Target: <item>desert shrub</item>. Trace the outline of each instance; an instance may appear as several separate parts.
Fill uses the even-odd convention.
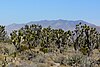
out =
[[[64,59],[67,59],[64,57],[60,57],[58,56],[54,61],[54,62],[62,64],[64,63]]]
[[[49,49],[47,48],[42,48],[39,50],[45,53],[48,53],[49,51]]]
[[[81,47],[80,50],[83,54],[84,55],[88,55],[86,54],[90,52],[89,51],[88,47]]]
[[[21,51],[27,50],[29,48],[26,46],[21,45]]]
[[[71,66],[75,65],[76,66],[81,63],[82,56],[80,55],[74,55],[70,57],[69,57],[67,61],[67,64]]]

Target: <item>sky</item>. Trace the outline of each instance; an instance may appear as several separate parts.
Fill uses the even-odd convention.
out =
[[[32,21],[47,20],[55,20],[59,19],[70,20],[83,20],[93,24],[95,24],[99,26],[100,26],[100,0],[0,0],[0,25],[8,25],[14,23],[20,24],[22,23],[26,23]]]

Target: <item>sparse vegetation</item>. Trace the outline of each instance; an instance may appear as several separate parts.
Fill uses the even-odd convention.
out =
[[[96,66],[97,65],[99,67],[100,65],[99,61],[100,59],[100,34],[97,30],[96,32],[96,28],[93,28],[85,24],[86,25],[84,25],[80,23],[78,25],[77,23],[75,30],[73,31],[67,30],[69,31],[65,31],[61,29],[53,29],[49,26],[48,28],[42,28],[42,26],[40,25],[34,25],[36,24],[30,25],[31,26],[26,25],[20,29],[19,30],[15,30],[10,34],[9,39],[6,35],[5,26],[0,26],[0,42],[3,42],[7,40],[7,37],[9,40],[7,44],[10,44],[9,46],[12,46],[9,50],[6,46],[7,45],[2,45],[6,47],[5,49],[4,47],[4,54],[2,54],[7,56],[5,57],[10,57],[14,60],[16,60],[16,58],[23,58],[23,60],[31,61],[31,63],[34,59],[34,61],[37,60],[33,58],[39,58],[36,56],[40,55],[42,57],[48,58],[52,60],[54,62],[56,58],[60,55],[62,56],[62,55],[67,57],[68,55],[68,58],[64,58],[59,60],[60,61],[55,61],[61,65],[69,65],[69,67],[71,66],[76,67],[76,66],[81,67],[92,67]],[[94,50],[98,50],[98,54],[96,55],[99,55],[98,59],[94,59],[92,58],[93,52]],[[9,60],[8,62],[5,58],[6,62],[2,61],[3,64],[2,65],[1,63],[2,67],[5,67],[9,64],[7,63],[11,63]],[[14,52],[10,52],[11,48],[13,48],[15,49]],[[48,54],[57,54],[55,56],[51,56]],[[86,58],[90,58],[88,60],[83,59],[84,57]],[[70,52],[68,52],[69,48],[71,48]],[[86,63],[82,64],[82,63],[86,61]],[[76,54],[79,53],[78,55],[73,55],[75,54]],[[47,54],[50,56],[48,56],[45,54]],[[97,63],[94,62],[97,61]],[[12,45],[11,44],[9,43],[12,43]],[[29,59],[24,59],[27,58]],[[72,53],[70,53],[71,51]],[[71,55],[69,54],[73,54]],[[44,61],[43,63],[45,63]],[[92,66],[93,64],[94,66]],[[89,66],[86,66],[87,65]]]

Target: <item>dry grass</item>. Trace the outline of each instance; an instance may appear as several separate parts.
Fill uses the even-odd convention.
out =
[[[0,55],[0,63],[2,66],[2,63],[5,59],[6,56],[6,59],[8,62],[7,66],[8,65],[12,63],[16,65],[20,65],[24,63],[28,65],[29,63],[30,66],[34,64],[36,64],[37,67],[74,67],[67,64],[65,66],[64,64],[60,64],[59,61],[61,61],[62,58],[64,58],[64,60],[67,59],[72,56],[77,55],[82,55],[82,53],[80,52],[76,52],[72,49],[74,48],[68,48],[66,52],[63,52],[62,55],[59,51],[54,53],[48,53],[44,54],[43,52],[39,51],[39,48],[35,48],[37,49],[32,49],[33,54],[36,54],[36,57],[32,58],[36,60],[36,59],[39,60],[39,57],[46,60],[43,60],[43,63],[37,61],[35,62],[34,60],[34,62],[31,60],[27,60],[27,57],[23,55],[20,55],[20,52],[17,56],[17,57],[14,58],[13,55],[5,55],[1,54]],[[0,50],[1,50],[6,47],[9,51],[10,54],[12,54],[14,52],[14,48],[15,49],[13,45],[5,43],[0,43]],[[100,54],[99,50],[95,49],[94,51],[93,49],[93,53],[91,57],[93,59],[91,60],[96,60],[100,59]],[[30,53],[29,50],[25,50],[27,51],[22,51],[25,52]],[[97,65],[94,66],[96,67],[100,67],[100,63],[99,66]],[[38,53],[38,54],[35,53],[39,52]],[[61,59],[59,59],[60,57]],[[0,67],[2,67],[1,65]]]

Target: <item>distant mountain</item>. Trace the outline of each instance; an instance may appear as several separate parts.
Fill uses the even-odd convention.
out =
[[[17,24],[13,23],[13,24],[6,26],[7,35],[8,34],[10,34],[13,30],[17,30],[25,26],[24,24]]]
[[[74,30],[76,25],[77,24],[81,22],[82,24],[86,24],[92,27],[97,28],[97,31],[100,31],[100,27],[95,25],[82,20],[78,20],[74,21],[66,20],[58,19],[60,20],[47,20],[35,21],[31,21],[31,22],[24,24],[13,24],[6,26],[6,31],[9,33],[7,34],[11,33],[12,30],[16,30],[20,29],[20,28],[25,26],[27,24],[27,25],[36,24],[43,25],[41,26],[46,27],[50,26],[55,29],[59,29],[60,28],[64,30]]]

